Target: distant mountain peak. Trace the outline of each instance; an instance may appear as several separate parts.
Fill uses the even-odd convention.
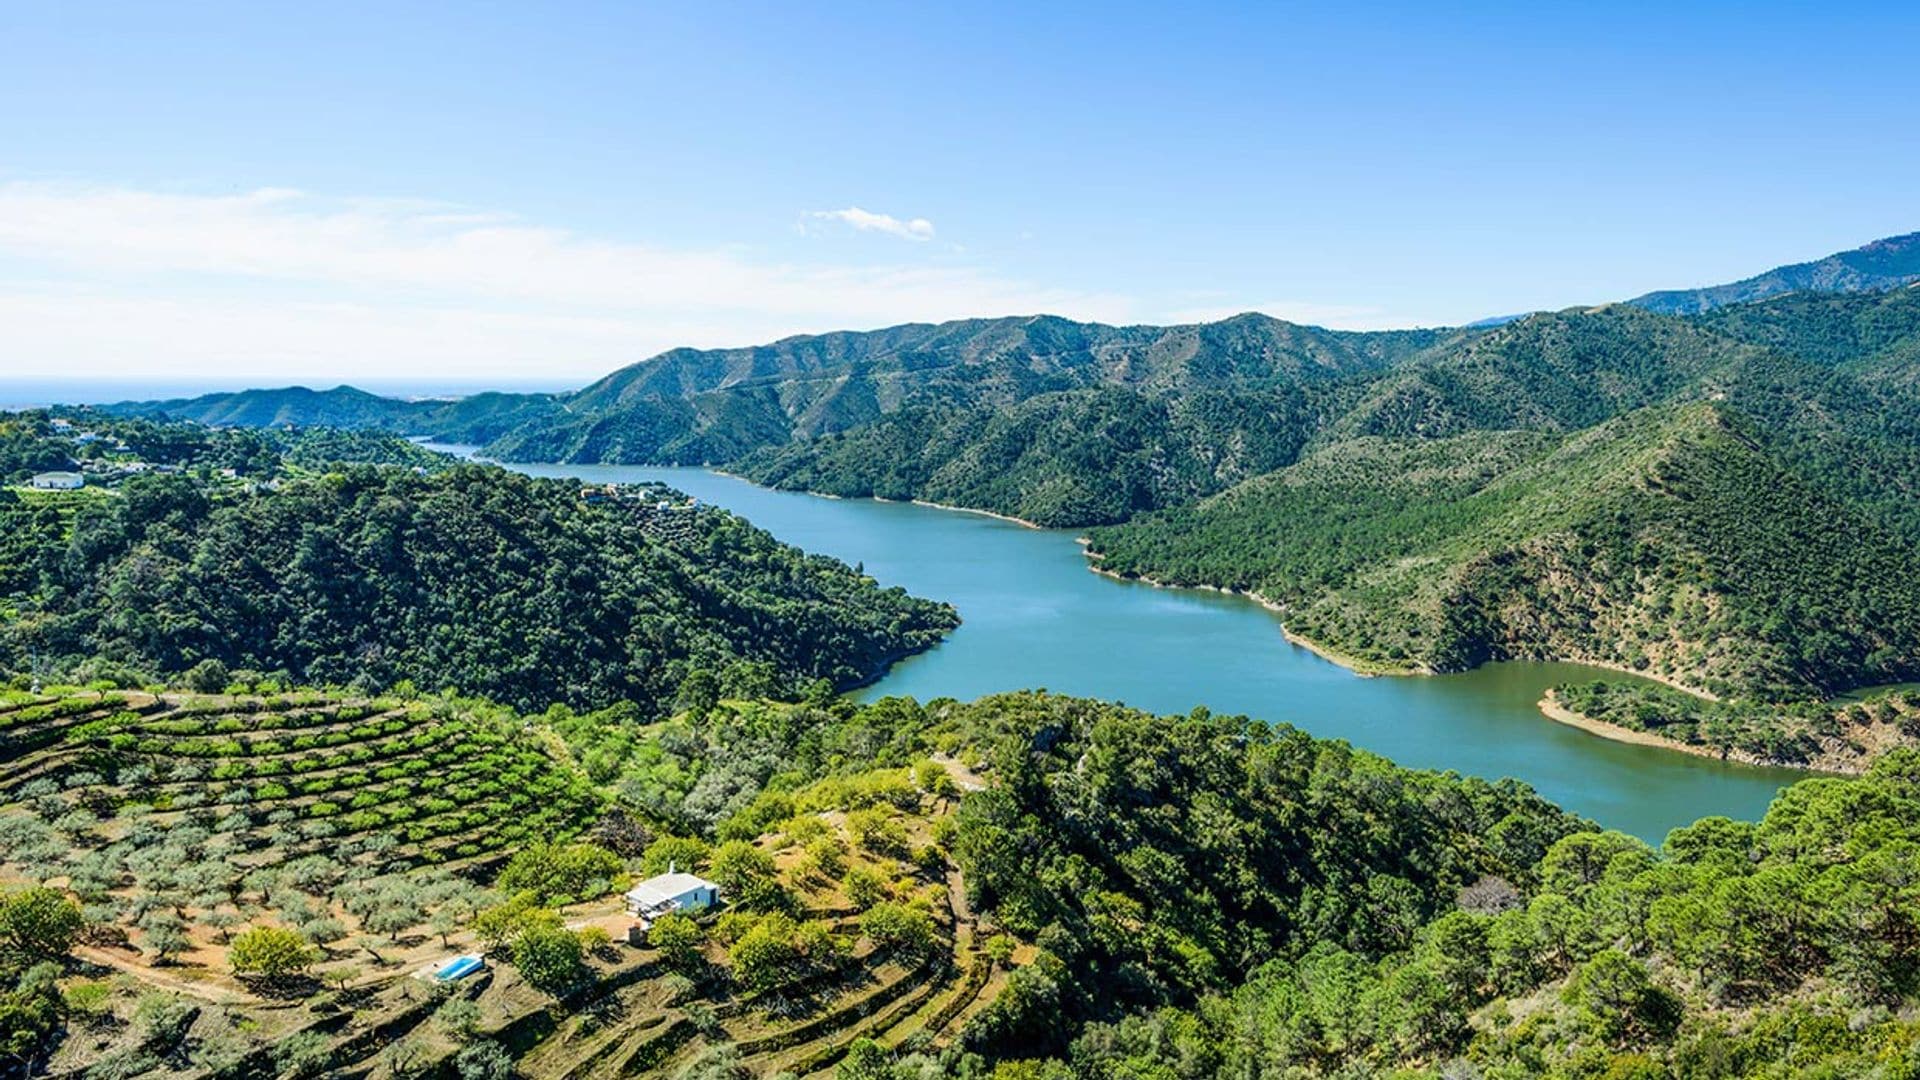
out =
[[[1887,290],[1920,281],[1920,231],[1875,240],[1851,250],[1836,253],[1819,260],[1778,267],[1738,282],[1695,289],[1658,291],[1635,298],[1627,303],[1665,314],[1696,314],[1733,304],[1760,300],[1795,291],[1860,292]]]

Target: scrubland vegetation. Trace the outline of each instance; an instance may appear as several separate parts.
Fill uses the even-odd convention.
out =
[[[524,718],[466,701],[93,691],[7,697],[0,941],[12,986],[0,1015],[17,1060],[96,1075],[661,1076],[1026,1077],[1432,1075],[1485,1077],[1915,1075],[1920,934],[1914,924],[1920,772],[1912,751],[1892,751],[1864,778],[1807,780],[1784,793],[1761,823],[1702,820],[1654,847],[1567,816],[1521,786],[1406,770],[1342,745],[1233,716],[1156,717],[1097,702],[1027,692],[962,703],[698,700],[662,723],[611,710]],[[626,945],[618,891],[670,866],[720,883],[720,910],[661,918],[643,946]],[[484,974],[441,988],[409,975],[462,951],[490,957]]]

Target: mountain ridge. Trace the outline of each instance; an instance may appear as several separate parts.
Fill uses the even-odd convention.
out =
[[[1699,314],[1735,303],[1749,302],[1798,291],[1835,292],[1877,291],[1920,281],[1920,231],[1874,240],[1853,249],[1835,253],[1818,260],[1780,266],[1739,281],[1700,288],[1656,291],[1634,298],[1629,303],[1667,314]]]

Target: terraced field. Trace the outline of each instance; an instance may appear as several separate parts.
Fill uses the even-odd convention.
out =
[[[112,691],[12,700],[0,706],[0,877],[64,886],[84,904],[96,941],[130,971],[162,964],[188,971],[224,968],[224,946],[234,928],[263,919],[293,926],[336,953],[345,945],[378,950],[416,929],[453,930],[472,914],[485,868],[524,841],[573,835],[602,808],[602,798],[572,770],[558,768],[511,717],[436,701],[341,700],[316,694],[236,698]]]
[[[952,1041],[969,1016],[986,1006],[1005,973],[985,957],[978,922],[967,908],[959,873],[912,857],[925,847],[952,803],[929,799],[889,815],[905,845],[864,843],[839,808],[802,815],[819,825],[787,826],[759,837],[753,845],[771,857],[796,916],[823,925],[846,953],[836,965],[805,982],[773,991],[749,991],[734,976],[726,940],[741,933],[725,913],[705,919],[708,937],[699,963],[676,970],[653,948],[615,945],[593,958],[594,983],[559,1009],[510,969],[498,969],[473,993],[481,1018],[477,1036],[517,1048],[520,1071],[527,1076],[585,1080],[678,1075],[701,1060],[721,1055],[752,1075],[830,1076],[854,1043],[867,1038],[888,1049],[910,1043],[931,1048]],[[935,937],[925,951],[885,948],[863,929],[863,911],[872,907],[847,894],[849,873],[878,883],[879,900],[924,910],[934,918]],[[405,1031],[390,1031],[388,1045],[409,1044],[409,1056],[428,1062],[446,1061],[460,1049],[421,1014]],[[606,922],[611,904],[570,907],[568,923]],[[814,858],[824,844],[840,853],[845,874],[823,874]],[[756,916],[738,913],[732,917],[750,925]]]
[[[407,976],[452,954],[483,950],[469,923],[504,895],[490,888],[502,862],[527,846],[582,835],[610,806],[547,724],[483,706],[394,698],[351,700],[315,693],[239,697],[108,690],[0,694],[0,889],[44,883],[79,900],[89,925],[64,985],[115,987],[97,1016],[76,1019],[51,1064],[53,1073],[220,1077],[298,1072],[290,1047],[321,1057],[345,1075],[380,1077],[459,1071],[454,1058],[479,1046],[511,1052],[522,1075],[582,1080],[674,1074],[718,1054],[757,1074],[829,1075],[857,1041],[931,1047],[949,1042],[1006,977],[987,956],[961,880],[940,849],[958,788],[945,778],[934,791],[904,768],[840,776],[793,791],[793,812],[746,843],[779,900],[706,914],[695,959],[625,943],[619,875],[581,895],[606,894],[591,902],[555,901],[565,926],[603,928],[614,941],[588,947],[585,976],[566,990],[537,989],[499,948],[485,974],[449,991]],[[228,946],[242,929],[265,925],[293,928],[322,950],[311,980],[290,996],[233,977]],[[786,918],[825,942],[804,975],[768,986],[740,977],[737,945],[761,920]],[[907,945],[874,930],[873,911],[917,912],[931,932]],[[154,1041],[156,1000],[182,1018],[169,1049]],[[445,1022],[450,997],[472,1002],[473,1021],[458,1033]]]

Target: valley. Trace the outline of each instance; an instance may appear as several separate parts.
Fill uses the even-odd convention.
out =
[[[963,700],[1029,687],[1119,701],[1161,713],[1183,713],[1199,705],[1294,725],[1323,738],[1339,738],[1405,764],[1488,777],[1516,776],[1582,815],[1653,841],[1673,827],[1712,813],[1744,818],[1760,813],[1793,771],[1725,764],[1657,749],[1615,744],[1546,720],[1537,704],[1552,687],[1604,679],[1636,680],[1599,667],[1528,661],[1491,663],[1473,671],[1428,678],[1359,678],[1286,640],[1286,617],[1241,597],[1208,590],[1159,588],[1090,574],[1075,531],[1035,529],[975,514],[876,500],[827,498],[768,489],[706,469],[623,466],[514,465],[537,476],[578,478],[590,483],[661,483],[747,517],[786,543],[833,556],[889,584],[954,605],[962,622],[939,646],[895,663],[885,676],[855,693],[864,702],[892,695]]]
[[[1920,663],[1914,382],[1920,291],[1862,284],[1902,265],[1894,242],[1865,262],[1797,267],[1733,287],[1425,332],[1336,333],[1251,315],[1190,327],[1109,327],[1046,317],[965,321],[662,355],[573,393],[407,402],[349,391],[278,391],[0,416],[0,669],[0,1024],[11,1076],[425,1080],[960,1076],[1001,1080],[1233,1075],[1739,1076],[1775,1062],[1836,1077],[1916,1058],[1913,833]],[[1817,297],[1772,286],[1811,275],[1861,288]]]

